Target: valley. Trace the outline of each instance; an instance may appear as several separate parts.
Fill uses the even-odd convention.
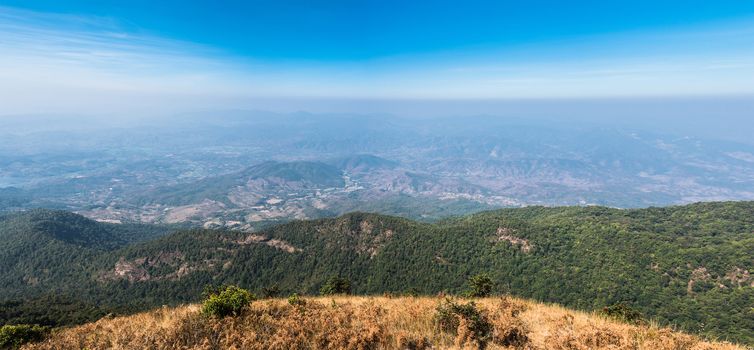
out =
[[[353,211],[370,211],[428,221],[495,208],[528,206],[597,205],[626,208],[682,204],[700,201],[754,200],[754,146],[630,128],[608,127],[598,124],[541,123],[489,117],[468,117],[466,121],[439,119],[430,124],[417,119],[386,116],[290,114],[244,111],[216,113],[180,115],[181,124],[171,119],[156,119],[149,124],[116,129],[105,127],[86,133],[42,131],[19,134],[0,131],[0,178],[9,179],[0,192],[0,210],[10,211],[40,207],[70,210],[100,221],[189,225],[208,228],[228,228],[251,231],[289,220],[329,217]]]

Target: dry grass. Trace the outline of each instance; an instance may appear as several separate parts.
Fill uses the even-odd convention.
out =
[[[292,306],[282,299],[255,301],[242,317],[218,320],[208,319],[202,316],[197,305],[160,309],[127,317],[107,318],[93,323],[58,331],[44,343],[28,345],[23,349],[475,349],[477,345],[468,341],[461,321],[458,335],[439,332],[434,320],[435,309],[441,299],[428,297],[403,297],[399,298],[379,297],[319,297],[306,299],[306,306]],[[707,349],[711,350],[746,349],[729,343],[710,343],[689,335],[654,326],[639,327],[615,322],[596,315],[510,298],[485,298],[476,301],[494,326],[488,349],[637,349],[656,350]]]

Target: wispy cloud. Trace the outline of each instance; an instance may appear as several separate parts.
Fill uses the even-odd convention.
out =
[[[316,76],[317,72],[309,68],[257,61],[252,58],[236,57],[215,48],[143,34],[125,29],[114,20],[106,18],[40,13],[0,7],[0,114],[25,112],[130,111],[150,110],[156,107],[167,110],[184,109],[200,106],[221,104],[251,97],[264,97],[296,94],[298,89],[317,90],[318,83],[322,82],[321,88],[327,88],[327,81]]]
[[[111,18],[42,13],[0,7],[0,114],[31,112],[125,112],[164,111],[218,106],[239,108],[253,98],[306,97],[311,98],[526,98],[752,94],[754,88],[754,23],[747,21],[655,32],[622,33],[576,39],[562,42],[536,43],[520,47],[490,48],[348,62],[263,61],[232,55],[219,49],[150,35],[128,27]]]
[[[234,68],[222,60],[220,51],[194,44],[127,32],[121,28],[112,19],[64,15],[43,14],[0,7],[0,49],[4,53],[0,58],[4,67],[0,74],[13,75],[20,78],[51,74],[62,78],[74,74],[78,79],[53,81],[62,84],[91,83],[108,84],[99,78],[106,77],[122,79],[127,83],[139,80],[157,80],[163,78],[188,78],[204,75],[209,76],[222,74]],[[81,75],[85,70],[89,74]]]

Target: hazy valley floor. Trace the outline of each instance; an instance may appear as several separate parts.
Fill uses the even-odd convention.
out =
[[[440,332],[435,320],[436,308],[443,299],[428,297],[357,297],[340,296],[304,298],[306,304],[292,305],[285,299],[257,300],[241,317],[229,317],[218,320],[201,315],[199,305],[190,305],[174,308],[163,308],[130,316],[101,319],[96,322],[57,331],[43,343],[27,345],[23,349],[463,349],[476,349],[480,347],[474,339],[473,325],[461,320],[456,332]],[[727,342],[709,342],[696,337],[653,325],[638,326],[621,323],[593,314],[574,311],[557,306],[506,297],[474,300],[492,326],[487,349],[639,349],[656,350],[747,349]]]

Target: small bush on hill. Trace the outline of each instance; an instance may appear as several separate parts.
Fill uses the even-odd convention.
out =
[[[220,318],[233,315],[233,316],[238,316],[256,297],[247,290],[234,286],[227,286],[227,287],[209,295],[204,301],[202,307],[202,313],[208,316]]]
[[[343,278],[338,276],[331,276],[320,289],[320,295],[350,294],[351,290],[351,282],[347,278]]]
[[[300,307],[302,307],[306,305],[306,300],[302,298],[296,293],[294,293],[288,297],[288,303],[293,306]]]
[[[621,321],[637,325],[641,325],[646,324],[646,320],[641,312],[632,308],[623,302],[619,303],[604,307],[601,311],[601,314]]]
[[[49,331],[49,327],[44,327],[37,325],[5,325],[0,328],[0,349],[15,349],[26,343],[39,341],[43,340]]]
[[[466,304],[456,303],[448,297],[436,307],[435,321],[439,329],[442,331],[456,335],[456,343],[461,347],[468,342],[475,342],[480,350],[485,349],[492,335],[493,326],[485,314],[477,308],[475,302],[470,302]]]
[[[477,274],[477,275],[470,277],[468,281],[469,290],[463,294],[468,297],[486,297],[490,295],[492,291],[493,287],[493,283],[491,278],[486,274]]]

